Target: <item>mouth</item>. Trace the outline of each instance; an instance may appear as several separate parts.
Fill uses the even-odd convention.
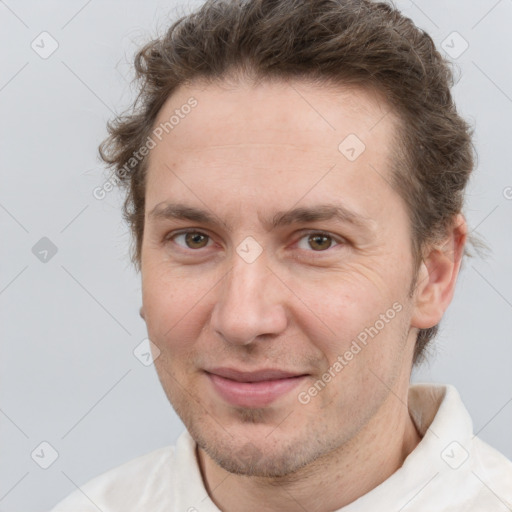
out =
[[[231,405],[240,407],[255,408],[268,406],[280,397],[288,394],[297,386],[307,378],[309,374],[285,371],[277,369],[266,369],[244,372],[230,368],[213,368],[205,372],[214,390],[218,396]]]

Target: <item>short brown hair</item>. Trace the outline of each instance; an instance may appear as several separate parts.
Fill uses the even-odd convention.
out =
[[[458,114],[450,92],[454,77],[449,65],[436,49],[431,37],[390,4],[365,0],[209,0],[198,10],[177,20],[162,37],[149,42],[137,53],[134,64],[140,92],[130,111],[108,123],[109,137],[99,146],[100,156],[115,171],[119,184],[127,189],[123,212],[133,234],[131,258],[139,271],[144,225],[146,157],[134,160],[133,155],[146,143],[161,107],[178,86],[197,80],[221,80],[233,73],[258,80],[287,79],[311,80],[319,84],[349,84],[380,91],[402,123],[395,136],[396,142],[392,185],[404,200],[411,218],[413,254],[418,268],[422,258],[422,249],[441,238],[463,205],[464,190],[473,166],[472,129]],[[415,364],[420,360],[427,344],[437,333],[437,326],[419,330],[414,357]]]

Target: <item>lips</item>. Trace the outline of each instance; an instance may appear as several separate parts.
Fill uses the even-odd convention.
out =
[[[230,368],[213,368],[205,372],[216,394],[225,401],[234,406],[255,408],[268,406],[282,396],[287,394],[307,378],[307,374],[274,369],[265,369],[244,372]]]
[[[257,382],[283,379],[296,377],[304,374],[272,369],[264,369],[255,371],[245,372],[228,368],[215,368],[207,372],[229,379],[240,382]]]

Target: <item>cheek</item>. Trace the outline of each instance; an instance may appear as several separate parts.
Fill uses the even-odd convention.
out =
[[[309,319],[308,326],[303,323],[302,328],[312,331],[314,325],[319,334],[323,333],[324,344],[328,350],[342,348],[367,327],[374,324],[378,320],[381,313],[385,313],[399,297],[398,293],[387,287],[386,292],[382,293],[383,288],[374,283],[382,284],[382,280],[379,276],[371,275],[376,279],[369,279],[359,270],[349,269],[307,287],[297,287],[297,294],[302,300],[302,308],[306,307],[310,311],[304,315],[295,314],[294,319]]]
[[[159,346],[160,350],[183,350],[193,345],[198,336],[205,320],[208,292],[211,286],[201,285],[201,280],[197,279],[193,281],[168,277],[164,273],[146,274],[143,279],[142,290],[144,312],[149,338]]]
[[[300,328],[323,355],[323,372],[327,371],[338,361],[337,367],[333,370],[337,377],[335,385],[331,387],[333,394],[340,386],[359,387],[355,384],[364,380],[374,383],[375,376],[371,375],[370,368],[379,374],[381,369],[391,368],[398,354],[402,352],[407,329],[407,304],[405,296],[398,288],[390,283],[387,294],[379,293],[372,282],[353,274],[345,279],[332,280],[323,287],[317,286],[310,288],[308,298],[304,301],[315,313],[302,316],[302,321]],[[305,318],[309,318],[309,323],[305,323]],[[301,318],[297,313],[294,318]]]

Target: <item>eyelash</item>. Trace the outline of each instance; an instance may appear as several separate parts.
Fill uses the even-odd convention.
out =
[[[313,257],[321,257],[322,253],[326,253],[331,249],[339,245],[348,245],[348,240],[342,237],[334,235],[328,232],[319,230],[310,230],[305,232],[296,240],[295,244],[296,244],[305,238],[313,235],[329,237],[335,245],[334,245],[323,251],[315,251],[312,249],[305,251],[312,253]],[[206,247],[198,249],[192,249],[178,244],[173,240],[178,236],[190,234],[198,234],[206,236],[209,239],[207,243],[213,241],[211,236],[202,231],[193,229],[186,230],[171,234],[166,236],[164,240],[165,243],[173,241],[182,250],[187,251],[198,252]]]

